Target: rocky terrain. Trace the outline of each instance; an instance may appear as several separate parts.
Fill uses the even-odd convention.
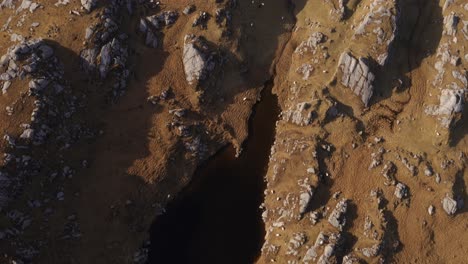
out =
[[[467,263],[468,254],[467,179],[468,131],[466,102],[468,98],[468,4],[460,0],[290,0],[212,0],[208,1],[98,0],[0,0],[0,151],[3,155],[0,170],[0,263],[152,263],[148,258],[151,249],[150,226],[165,214],[169,204],[190,191],[195,175],[202,177],[205,163],[216,162],[219,155],[229,155],[228,160],[240,159],[233,166],[250,168],[253,163],[270,156],[264,172],[254,172],[265,184],[257,214],[263,221],[265,238],[253,255],[258,263]],[[250,117],[257,111],[280,112],[273,132],[269,126],[251,124],[264,121]],[[276,134],[269,154],[253,148],[252,141],[262,137],[257,133]],[[279,106],[260,107],[270,90],[277,98]],[[227,256],[212,263],[238,263]],[[250,251],[239,242],[234,254]],[[254,189],[241,186],[235,194]],[[221,202],[228,197],[207,197]],[[235,229],[227,223],[221,229]],[[214,209],[208,217],[217,217]],[[233,151],[222,152],[229,145]],[[202,263],[194,258],[190,263]]]

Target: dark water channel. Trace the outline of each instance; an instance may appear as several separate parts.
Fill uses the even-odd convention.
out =
[[[202,263],[245,264],[252,263],[258,258],[264,239],[265,231],[259,207],[263,200],[263,194],[265,186],[263,179],[267,169],[269,153],[274,139],[275,125],[279,112],[276,96],[271,94],[272,83],[268,83],[262,93],[262,99],[255,107],[249,126],[250,133],[242,154],[239,158],[235,158],[235,150],[231,147],[226,147],[197,170],[194,179],[184,191],[168,207],[166,213],[157,219],[151,229],[151,246],[149,258],[149,263],[153,264],[180,263]]]

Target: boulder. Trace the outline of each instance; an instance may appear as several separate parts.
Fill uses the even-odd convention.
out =
[[[442,205],[445,212],[449,215],[453,215],[456,213],[457,209],[457,201],[456,201],[452,198],[447,195],[442,201]]]
[[[185,69],[186,79],[189,84],[193,84],[196,82],[204,80],[207,78],[207,74],[214,69],[214,63],[208,53],[208,47],[205,45],[203,40],[198,37],[191,35],[186,35],[184,40],[183,57],[184,71]]]
[[[342,78],[341,83],[346,87],[350,88],[356,95],[360,97],[365,106],[367,107],[374,90],[373,83],[375,76],[371,71],[365,58],[356,59],[348,52],[344,52],[341,56],[339,62],[339,66],[342,72]]]
[[[313,195],[313,193],[311,188],[309,188],[303,192],[299,195],[299,213],[301,217],[305,214],[308,208]]]

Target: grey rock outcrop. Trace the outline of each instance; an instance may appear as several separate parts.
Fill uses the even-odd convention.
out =
[[[157,48],[159,43],[158,36],[158,32],[165,27],[169,27],[175,23],[179,16],[178,12],[172,11],[165,11],[161,13],[140,19],[139,26],[138,24],[138,29],[141,33],[146,34],[145,39],[145,44],[149,47],[153,48]]]
[[[303,102],[296,105],[295,108],[286,110],[283,114],[283,119],[287,121],[297,125],[302,126],[310,125],[313,119],[314,109],[311,104],[307,102]]]
[[[321,43],[325,42],[327,38],[323,33],[319,32],[315,32],[310,35],[308,39],[300,43],[298,47],[296,48],[295,53],[303,54],[307,52],[311,52],[311,53],[315,54],[316,50]]]
[[[212,57],[209,53],[208,47],[201,38],[197,37],[193,35],[186,35],[184,40],[183,57],[184,71],[185,69],[186,79],[189,84],[193,84],[199,81],[206,80],[208,73],[212,71],[215,67],[215,63]]]
[[[349,52],[344,52],[341,56],[339,62],[339,67],[342,72],[342,76],[341,83],[346,87],[350,88],[356,95],[360,97],[365,106],[367,107],[374,90],[373,83],[375,78],[374,74],[370,70],[368,64],[364,58],[357,59],[352,56]]]
[[[125,10],[125,1],[112,0],[110,4],[106,6],[105,10],[99,18],[98,22],[84,29],[85,36],[90,37],[84,43],[84,49],[80,52],[81,66],[87,72],[89,77],[93,79],[98,77],[102,79],[108,78],[112,80],[112,89],[109,94],[111,99],[115,100],[124,94],[126,90],[130,72],[127,68],[127,60],[129,55],[128,42],[128,35],[122,32],[120,25],[121,17]]]
[[[333,226],[342,231],[344,227],[346,224],[346,214],[348,207],[348,200],[346,199],[342,199],[336,206],[335,208],[330,215],[328,219],[328,222]]]
[[[465,89],[442,89],[440,97],[439,105],[433,106],[435,105],[429,106],[425,109],[425,113],[429,115],[439,116],[442,125],[447,128],[451,125],[452,121],[456,114],[463,112],[465,101],[465,97],[467,90]]]

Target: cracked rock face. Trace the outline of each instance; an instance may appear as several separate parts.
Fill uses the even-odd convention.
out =
[[[199,81],[202,81],[206,79],[209,72],[211,72],[214,68],[214,63],[210,56],[208,52],[208,48],[203,42],[203,40],[198,37],[191,35],[187,35],[184,40],[183,57],[184,71],[185,69],[186,79],[189,84],[193,84]]]
[[[339,68],[341,69],[342,73],[341,83],[346,87],[350,88],[357,96],[359,96],[364,105],[367,107],[372,96],[374,88],[373,86],[373,82],[375,78],[374,74],[370,70],[368,64],[364,58],[357,59],[352,56],[349,52],[344,52],[341,56],[339,62]]]

